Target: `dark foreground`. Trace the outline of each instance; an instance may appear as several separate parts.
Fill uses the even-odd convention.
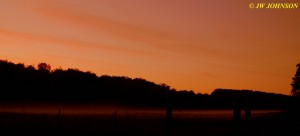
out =
[[[133,136],[164,136],[168,135],[166,132],[166,123],[164,116],[156,117],[137,116],[133,114],[128,114],[120,115],[116,114],[80,115],[73,115],[43,114],[13,113],[0,113],[0,135],[41,135],[45,136],[52,135],[73,135],[92,136],[96,135],[107,136],[126,136],[124,135]],[[287,136],[299,133],[300,120],[293,117],[294,115],[283,113],[275,113],[267,115],[252,117],[251,124],[247,124],[243,119],[238,126],[234,124],[231,118],[210,118],[202,116],[188,117],[174,115],[172,125],[169,130],[172,136],[214,136],[226,135],[257,136],[282,135]]]

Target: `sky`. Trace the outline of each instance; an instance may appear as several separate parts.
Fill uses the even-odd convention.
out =
[[[51,65],[53,69],[60,67],[64,69],[71,68],[77,68],[84,71],[91,71],[99,75],[127,76],[133,78],[141,78],[158,83],[164,83],[178,90],[192,90],[198,93],[210,93],[216,88],[239,89],[246,89],[284,94],[290,94],[292,78],[296,70],[296,64],[300,62],[300,8],[294,9],[249,9],[249,3],[271,2],[267,0],[206,0],[83,0],[0,0],[0,59],[37,66],[41,62],[45,62]],[[277,2],[297,2],[297,0],[292,1],[281,0]]]

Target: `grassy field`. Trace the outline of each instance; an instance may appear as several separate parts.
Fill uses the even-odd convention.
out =
[[[62,110],[61,113],[53,113],[49,114],[33,112],[4,112],[0,113],[0,126],[2,135],[73,135],[92,136],[96,135],[107,136],[125,136],[167,136],[166,123],[164,111],[149,111],[141,110],[129,111],[125,110],[106,112],[96,112],[92,114],[83,114],[83,112],[75,114],[71,114]],[[253,112],[253,117],[250,124],[247,125],[243,118],[242,119],[239,125],[233,123],[230,111],[225,111],[223,114],[222,111],[214,110],[216,111],[199,111],[195,112],[191,111],[174,111],[172,123],[168,129],[172,136],[217,136],[221,135],[262,136],[280,134],[288,135],[298,131],[299,121],[281,112],[273,112],[257,111]]]

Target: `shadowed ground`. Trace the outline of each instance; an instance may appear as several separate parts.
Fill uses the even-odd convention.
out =
[[[121,112],[116,114],[113,112],[110,114],[62,114],[60,116],[57,114],[41,114],[19,113],[0,113],[0,126],[2,135],[8,134],[9,135],[86,135],[95,135],[108,136],[117,135],[122,136],[126,135],[135,136],[166,136],[165,125],[165,121],[163,112],[156,113],[140,112]],[[299,124],[299,120],[292,118],[284,113],[280,113],[260,114],[260,116],[256,116],[252,119],[251,126],[246,126],[244,120],[242,120],[240,126],[235,126],[232,121],[232,118],[224,116],[212,116],[210,117],[201,115],[179,112],[175,112],[172,125],[172,136],[194,136],[231,135],[256,136],[276,135],[280,134],[289,135],[297,131]]]

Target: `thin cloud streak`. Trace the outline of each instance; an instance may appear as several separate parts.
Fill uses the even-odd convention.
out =
[[[59,43],[65,46],[70,49],[78,51],[91,50],[95,49],[112,52],[126,53],[131,55],[135,54],[139,56],[142,55],[152,54],[152,53],[148,51],[149,52],[139,50],[135,50],[129,49],[125,47],[114,47],[109,45],[105,45],[98,43],[94,43],[83,41],[81,41],[73,39],[69,39],[57,37],[49,37],[51,36],[33,34],[31,33],[17,32],[1,29],[0,30],[0,34],[4,35],[7,37],[13,37],[30,42],[40,41],[50,43]]]

